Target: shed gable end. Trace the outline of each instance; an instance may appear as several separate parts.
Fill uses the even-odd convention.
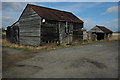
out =
[[[101,29],[95,26],[96,27],[94,27],[88,32],[97,32],[104,33]]]
[[[20,20],[26,18],[33,18],[38,17],[36,18],[40,17],[31,7],[27,6],[26,6],[19,19]]]
[[[20,44],[29,45],[39,45],[40,43],[40,30],[41,22],[41,18],[33,9],[28,6],[27,5],[19,19],[19,26],[20,24],[19,28],[20,32],[19,31],[20,39],[19,37],[20,41]]]

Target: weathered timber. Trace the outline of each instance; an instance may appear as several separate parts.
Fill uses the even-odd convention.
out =
[[[22,36],[24,37],[21,36],[20,40],[21,44],[28,45],[34,45],[39,46],[41,44],[37,42],[39,41],[37,40],[41,41],[40,40],[39,36]]]
[[[41,23],[41,19],[39,15],[38,17],[38,13],[37,15],[36,12],[28,6],[27,7],[24,11],[24,12],[21,16],[19,21],[20,25],[20,35],[19,40],[20,38],[20,44],[31,45],[40,45],[40,35],[41,37],[40,33],[40,30],[41,26],[40,28]],[[33,37],[35,36],[39,36],[37,38]],[[28,36],[30,37],[25,37]]]
[[[45,20],[47,21],[41,25],[41,41],[43,44],[48,43],[57,43],[58,40],[59,42],[59,36],[58,29],[57,22],[53,22],[49,20]]]
[[[47,8],[37,6],[28,4],[24,10],[18,21],[19,24],[13,24],[15,25],[9,28],[8,28],[7,32],[7,36],[11,42],[13,42],[26,45],[42,45],[50,43],[61,44],[72,44],[74,42],[82,40],[82,33],[81,29],[83,26],[83,21],[78,18],[70,12],[61,11]],[[16,26],[18,27],[15,27]]]

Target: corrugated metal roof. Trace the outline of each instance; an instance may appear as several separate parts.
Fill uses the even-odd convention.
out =
[[[70,12],[62,11],[54,9],[43,7],[35,5],[29,4],[27,5],[30,6],[37,14],[43,18],[52,20],[63,21],[76,22],[83,23],[83,21],[78,18],[73,14]]]
[[[99,28],[104,32],[107,33],[112,33],[112,31],[103,26],[96,26]]]

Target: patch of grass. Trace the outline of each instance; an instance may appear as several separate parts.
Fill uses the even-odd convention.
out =
[[[3,47],[14,48],[20,50],[33,50],[31,51],[36,50],[51,50],[63,48],[67,48],[73,46],[77,46],[91,44],[101,42],[108,42],[111,40],[105,40],[95,41],[91,41],[78,43],[74,43],[70,45],[62,44],[64,45],[52,45],[52,44],[41,46],[28,46],[17,44],[11,43],[9,42],[5,39],[2,40],[2,45]]]
[[[63,48],[67,48],[68,47],[77,45],[78,44],[65,45],[67,44],[59,45],[54,45],[50,44],[42,46],[28,46],[22,45],[11,43],[5,39],[3,39],[2,42],[2,46],[5,47],[12,48],[20,50],[33,50],[31,51],[36,50],[51,50]]]
[[[103,42],[110,42],[110,40],[98,40],[96,41],[88,41],[88,44],[98,43]]]
[[[11,43],[5,39],[3,39],[2,42],[2,46],[4,47],[13,48],[21,50],[38,50],[49,49],[50,48],[51,49],[53,47],[45,46],[29,46],[17,44]]]

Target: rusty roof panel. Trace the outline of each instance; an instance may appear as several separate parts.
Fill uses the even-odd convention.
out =
[[[74,22],[83,23],[83,21],[78,18],[73,14],[70,12],[62,11],[54,9],[43,7],[35,5],[29,4],[27,5],[30,6],[37,14],[43,18],[53,20],[61,21],[65,21]]]
[[[96,26],[106,33],[112,33],[112,31],[103,26]]]

